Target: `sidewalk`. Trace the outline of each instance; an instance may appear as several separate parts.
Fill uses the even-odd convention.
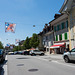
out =
[[[46,53],[45,55],[50,58],[52,59],[59,60],[63,60],[63,54],[48,54]]]

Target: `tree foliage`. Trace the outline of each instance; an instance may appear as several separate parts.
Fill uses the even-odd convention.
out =
[[[34,33],[32,36],[31,40],[30,41],[30,46],[35,48],[38,47],[39,43],[39,40],[38,35]]]
[[[18,51],[18,46],[15,46],[13,49],[13,51]]]
[[[27,37],[23,44],[24,48],[26,49],[30,49],[31,48],[30,43],[30,38]]]
[[[0,49],[3,49],[4,48],[2,42],[0,40]]]

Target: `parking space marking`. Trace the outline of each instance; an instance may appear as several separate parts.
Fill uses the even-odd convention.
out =
[[[7,70],[7,63],[3,66],[4,70],[4,75],[8,75]],[[5,60],[7,60],[7,55],[6,58]]]

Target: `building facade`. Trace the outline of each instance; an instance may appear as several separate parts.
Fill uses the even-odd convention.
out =
[[[60,13],[64,13],[68,15],[68,26],[69,36],[69,40],[70,50],[74,48],[75,48],[75,0],[65,0],[60,10],[59,11]]]
[[[41,41],[43,45],[42,47],[45,48],[43,49],[47,51],[45,52],[54,53],[58,53],[56,54],[64,53],[64,51],[67,47],[68,46],[69,46],[69,50],[73,49],[74,47],[75,49],[75,0],[65,0],[60,10],[59,9],[60,14],[55,14],[54,19],[53,20],[49,22],[49,26],[47,25],[46,24],[43,30],[41,36],[42,34],[42,39],[41,40],[43,41]],[[49,29],[52,27],[52,30]],[[48,31],[49,30],[51,31]]]
[[[68,16],[65,14],[60,14],[62,15],[52,21],[51,24],[53,26],[54,32],[54,36],[55,40],[54,41],[54,45],[49,48],[52,50],[54,50],[50,52],[52,52],[60,54],[60,53],[64,53],[65,50],[69,44],[69,39],[68,26]],[[64,48],[63,46],[64,44]]]

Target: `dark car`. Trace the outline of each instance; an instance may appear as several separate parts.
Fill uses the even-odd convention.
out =
[[[29,52],[31,51],[24,51],[24,55],[29,55]]]
[[[3,62],[5,59],[5,53],[4,49],[0,49],[0,62]]]

